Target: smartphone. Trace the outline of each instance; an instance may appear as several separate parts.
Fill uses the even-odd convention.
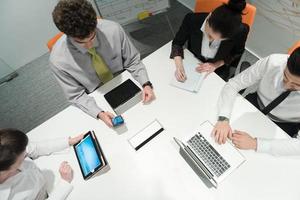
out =
[[[124,120],[122,116],[120,115],[117,116],[112,119],[112,122],[113,126],[118,126],[124,123]]]

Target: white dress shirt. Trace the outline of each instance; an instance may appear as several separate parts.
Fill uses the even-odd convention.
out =
[[[299,156],[300,154],[300,141],[298,138],[284,139],[269,139],[257,138],[257,152],[266,153],[273,154],[271,155],[278,156]]]
[[[287,63],[288,55],[284,54],[273,54],[265,58],[262,58],[253,65],[243,72],[232,78],[228,82],[224,87],[219,98],[218,107],[219,105],[219,116],[224,116],[230,118],[231,113],[232,109],[237,93],[241,90],[253,85],[258,84],[257,93],[264,106],[268,105],[272,101],[285,91],[283,84],[283,73]],[[300,91],[292,91],[288,97],[270,112],[274,116],[278,119],[283,122],[300,122]]]
[[[64,138],[50,141],[35,143],[29,143],[26,150],[27,156],[20,167],[19,172],[15,175],[7,179],[4,183],[0,184],[0,200],[42,200],[46,199],[51,200],[64,200],[72,190],[72,185],[62,179],[59,184],[55,187],[47,199],[46,180],[42,172],[35,164],[32,159],[38,158],[39,156],[48,155],[56,151],[61,151],[69,146],[68,139]]]
[[[211,59],[215,57],[216,53],[217,53],[220,46],[222,40],[213,40],[210,44],[209,38],[206,32],[205,31],[205,25],[207,21],[207,18],[206,18],[202,25],[200,30],[203,32],[202,43],[201,50],[201,54],[207,59]]]
[[[218,104],[219,112],[219,116],[223,116],[230,118],[231,113],[236,96],[239,91],[254,85],[257,85],[257,93],[264,106],[268,105],[272,101],[281,94],[285,90],[283,86],[283,74],[286,67],[289,55],[283,54],[274,54],[261,59],[243,72],[232,78],[228,82],[224,87],[219,98]],[[263,152],[270,153],[274,155],[300,155],[300,141],[297,139],[287,139],[283,140],[269,139],[264,139],[258,138],[257,143],[257,152]],[[276,117],[276,119],[282,121],[300,123],[300,91],[292,91],[288,97],[270,112],[272,116]]]

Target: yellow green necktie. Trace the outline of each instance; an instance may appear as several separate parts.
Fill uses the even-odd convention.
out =
[[[92,64],[98,76],[103,83],[105,83],[112,79],[113,78],[113,74],[112,74],[104,61],[101,57],[101,56],[97,54],[95,47],[91,48],[87,51],[91,54],[92,58]]]

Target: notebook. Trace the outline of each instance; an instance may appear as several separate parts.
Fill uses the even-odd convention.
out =
[[[200,73],[196,71],[196,67],[198,66],[199,61],[195,59],[184,59],[183,62],[183,64],[185,71],[187,79],[186,78],[185,82],[179,82],[176,78],[174,74],[173,76],[170,84],[175,87],[195,93],[198,92],[201,86],[203,79],[204,81],[205,75],[208,73]]]

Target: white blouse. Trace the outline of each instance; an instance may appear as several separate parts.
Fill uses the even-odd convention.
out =
[[[202,56],[206,58],[206,59],[213,58],[215,57],[216,53],[217,53],[220,46],[222,40],[214,40],[211,42],[210,43],[209,38],[205,31],[205,25],[207,21],[207,18],[206,18],[202,25],[200,30],[203,32],[202,42],[201,51]]]

